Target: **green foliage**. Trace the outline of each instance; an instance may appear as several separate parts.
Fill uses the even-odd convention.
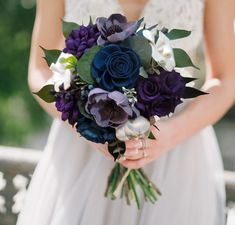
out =
[[[71,22],[67,22],[63,21],[63,31],[64,37],[68,37],[68,36],[71,32],[73,29],[79,28],[79,25],[75,23]]]
[[[38,96],[43,100],[48,103],[52,103],[55,102],[55,97],[56,96],[52,95],[52,91],[54,90],[54,85],[47,85],[43,87],[42,88],[42,89],[35,93],[34,94]]]
[[[93,59],[96,54],[101,48],[100,46],[94,46],[86,52],[78,62],[77,65],[77,71],[82,80],[88,83],[89,84],[94,84],[94,81],[91,75],[91,64]]]
[[[188,54],[182,49],[176,48],[173,49],[176,65],[176,67],[180,67],[178,68],[185,67],[193,67],[197,69],[199,69],[198,67],[194,65]]]
[[[151,130],[148,137],[148,138],[152,140],[156,140],[156,139],[153,133],[152,132]]]
[[[146,39],[142,36],[131,36],[122,43],[124,46],[132,48],[139,56],[141,61],[142,66],[147,69],[150,67],[151,60],[152,56],[151,57],[152,50],[150,45],[147,39]]]
[[[118,141],[108,144],[108,150],[110,154],[114,157],[114,161],[115,161],[121,157],[123,155],[124,155],[126,149],[125,142],[124,142],[117,140]]]
[[[50,50],[46,49],[41,46],[40,46],[44,52],[45,56],[44,58],[46,61],[49,67],[52,63],[56,63],[56,60],[57,62],[59,55],[60,57],[61,51],[59,50]]]
[[[191,31],[183,30],[175,29],[173,29],[165,35],[171,40],[179,39],[187,37],[191,34]]]
[[[34,21],[35,11],[35,6],[30,8],[32,5],[24,3],[24,7],[27,7],[28,9],[22,7],[22,1],[14,0],[8,1],[0,0],[0,47],[1,51],[0,58],[0,119],[0,145],[25,146],[25,141],[28,136],[40,130],[49,124],[50,120],[49,118],[36,101],[30,91],[27,84],[27,77],[28,63],[32,30]]]

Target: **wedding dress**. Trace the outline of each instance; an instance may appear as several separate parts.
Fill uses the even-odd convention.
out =
[[[142,209],[138,210],[135,204],[128,206],[124,200],[110,200],[104,197],[104,193],[108,176],[113,166],[113,162],[94,149],[82,138],[76,133],[67,128],[64,123],[59,120],[54,120],[43,156],[36,169],[31,182],[25,204],[16,225],[224,225],[224,206],[225,198],[224,193],[223,170],[220,153],[213,129],[209,126],[203,130],[144,168],[146,172],[161,191],[162,195],[156,204],[144,203]],[[142,13],[148,24],[157,24],[170,28],[181,28],[192,30],[192,36],[175,43],[177,46],[193,53],[202,37],[202,31],[204,0],[150,0]],[[87,23],[90,14],[95,17],[100,16],[107,16],[114,12],[122,12],[117,0],[65,0],[65,20]]]

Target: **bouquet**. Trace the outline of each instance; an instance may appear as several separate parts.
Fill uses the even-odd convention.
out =
[[[151,125],[155,126],[158,119],[170,115],[174,112],[177,105],[181,104],[183,99],[196,97],[205,93],[187,85],[196,79],[181,76],[174,68],[190,67],[196,67],[186,52],[182,49],[172,47],[172,40],[186,37],[190,35],[190,31],[175,29],[169,30],[165,28],[159,30],[157,25],[146,27],[143,19],[130,22],[121,14],[112,14],[109,18],[101,17],[97,18],[94,24],[91,19],[88,25],[79,25],[75,23],[62,22],[66,47],[62,50],[47,50],[43,48],[46,60],[52,72],[52,78],[36,94],[45,101],[49,103],[55,102],[55,106],[61,114],[61,119],[72,125],[80,135],[92,142],[107,144],[109,153],[113,156],[115,163],[108,180],[107,190],[104,195],[112,198],[125,197],[129,205],[133,199],[140,209],[141,204],[139,191],[142,190],[145,200],[155,203],[161,193],[149,179],[142,169],[127,169],[117,162],[125,153],[125,141],[137,138],[144,140],[147,138],[156,139],[150,129]]]

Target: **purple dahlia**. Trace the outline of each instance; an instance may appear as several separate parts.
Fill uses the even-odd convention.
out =
[[[55,105],[58,111],[62,113],[61,118],[64,121],[68,120],[69,124],[71,124],[73,127],[81,115],[77,105],[77,101],[74,94],[71,92],[59,92],[55,94],[56,100],[56,101]]]
[[[78,28],[73,30],[66,39],[65,41],[66,47],[64,50],[65,53],[69,53],[77,57],[78,60],[88,49],[97,44],[97,40],[100,34],[99,30],[98,30],[96,25],[91,25],[85,26],[83,25]]]

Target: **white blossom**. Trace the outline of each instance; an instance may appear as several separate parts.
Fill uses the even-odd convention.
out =
[[[69,64],[65,62],[61,62],[64,61],[60,59],[66,59],[72,56],[71,54],[65,53],[62,52],[58,59],[56,63],[52,63],[50,67],[50,68],[52,71],[53,72],[52,77],[47,83],[51,83],[54,84],[54,88],[56,92],[59,92],[59,89],[60,85],[64,84],[64,89],[66,90],[70,88],[72,78],[74,69],[70,69],[66,68],[68,65]]]
[[[175,62],[173,50],[169,39],[167,36],[160,31],[159,32],[159,36],[155,44],[155,38],[153,33],[149,30],[144,30],[143,33],[144,37],[150,41],[150,43],[152,50],[152,56],[155,61],[164,69],[168,71],[172,71],[175,67]]]
[[[133,120],[128,120],[125,124],[121,126],[116,129],[116,136],[119,140],[124,141],[126,141],[136,137],[144,137],[148,136],[150,129],[150,123],[147,119],[142,116],[139,116]]]

